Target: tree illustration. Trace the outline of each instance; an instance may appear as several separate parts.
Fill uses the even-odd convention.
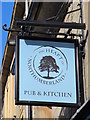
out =
[[[40,72],[47,71],[48,73],[46,77],[44,78],[50,79],[54,77],[50,77],[49,74],[50,72],[54,72],[58,73],[59,68],[56,63],[55,59],[51,56],[45,56],[41,59],[39,68]]]

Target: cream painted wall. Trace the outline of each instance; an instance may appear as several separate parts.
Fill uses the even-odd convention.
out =
[[[45,107],[36,106],[38,107],[34,106],[32,108],[32,117],[35,118],[39,118],[37,119],[42,118],[46,118],[44,119],[48,118],[52,118],[52,109],[51,109],[48,107],[43,106]]]
[[[88,28],[89,32],[88,41],[88,66],[87,64],[88,70],[88,97],[90,100],[90,73],[89,75],[90,69],[90,12],[89,14],[90,8],[90,2],[88,2]]]
[[[2,112],[2,117],[5,118],[16,118],[14,117],[19,118],[23,118],[21,117],[26,118],[26,113],[25,109],[26,111],[25,106],[21,106],[15,105],[15,76],[11,74],[10,74],[7,81],[5,88],[4,104]]]

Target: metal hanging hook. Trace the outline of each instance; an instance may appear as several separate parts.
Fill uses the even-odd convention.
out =
[[[5,24],[2,26],[3,30],[8,31],[10,30],[8,28],[7,30],[7,25]]]
[[[19,29],[13,29],[7,28],[7,24],[5,24],[2,26],[3,30],[13,32],[21,32],[21,30]]]

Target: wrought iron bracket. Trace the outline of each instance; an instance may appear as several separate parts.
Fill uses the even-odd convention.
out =
[[[82,53],[82,58],[85,59],[85,47],[87,40],[87,36],[88,38],[89,31],[87,30],[86,34],[85,39],[80,42],[80,49]]]
[[[76,36],[81,38],[82,36],[82,34],[76,34],[70,33],[72,29],[81,29],[85,30],[86,26],[85,27],[85,23],[72,23],[58,22],[53,22],[41,21],[37,21],[33,20],[35,21],[20,20],[16,20],[15,25],[16,25],[15,29],[9,28],[8,29],[6,24],[5,24],[2,26],[3,30],[11,32],[18,32],[20,34],[25,35],[25,33],[33,34],[31,33],[35,34],[39,34],[52,35],[60,35],[65,37],[63,38],[67,38],[69,35],[72,39],[73,38]],[[30,30],[27,28],[31,26],[32,28],[32,26],[37,27],[45,27],[49,28],[47,27],[54,28],[68,28],[68,29],[67,33],[52,32],[46,32],[40,31]],[[85,48],[86,41],[88,34],[88,30],[86,36],[85,40],[82,40],[82,42],[80,42],[80,48],[83,53],[84,48],[83,50],[84,46]]]
[[[75,29],[81,29],[85,30],[86,26],[85,23],[81,23],[71,22],[73,23],[69,22],[55,22],[43,21],[31,20],[33,21],[22,20],[18,21],[20,20],[16,21],[16,25],[19,26],[30,26],[41,27],[45,27],[58,28],[62,28]]]
[[[70,28],[67,32],[67,33],[51,32],[45,32],[32,30],[28,30],[26,27],[28,26],[24,26],[27,24],[23,25],[21,25],[21,23],[19,24],[23,27],[22,28],[16,29],[7,28],[7,25],[5,24],[2,26],[3,30],[11,32],[17,32],[22,34],[23,36],[24,33],[28,33],[39,34],[52,35],[58,35],[65,36],[66,39],[68,36],[72,37],[76,36],[81,37],[83,35],[79,34],[77,34],[71,33],[70,35],[70,33],[72,29]],[[57,26],[57,25],[56,24],[56,26]]]
[[[80,10],[82,8],[80,8],[67,12],[67,14],[69,14]]]

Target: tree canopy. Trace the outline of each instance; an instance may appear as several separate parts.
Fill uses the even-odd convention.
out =
[[[47,71],[48,73],[47,78],[50,78],[49,74],[50,72],[54,72],[58,73],[59,67],[56,63],[55,59],[51,56],[45,56],[41,59],[39,68],[40,72]]]

